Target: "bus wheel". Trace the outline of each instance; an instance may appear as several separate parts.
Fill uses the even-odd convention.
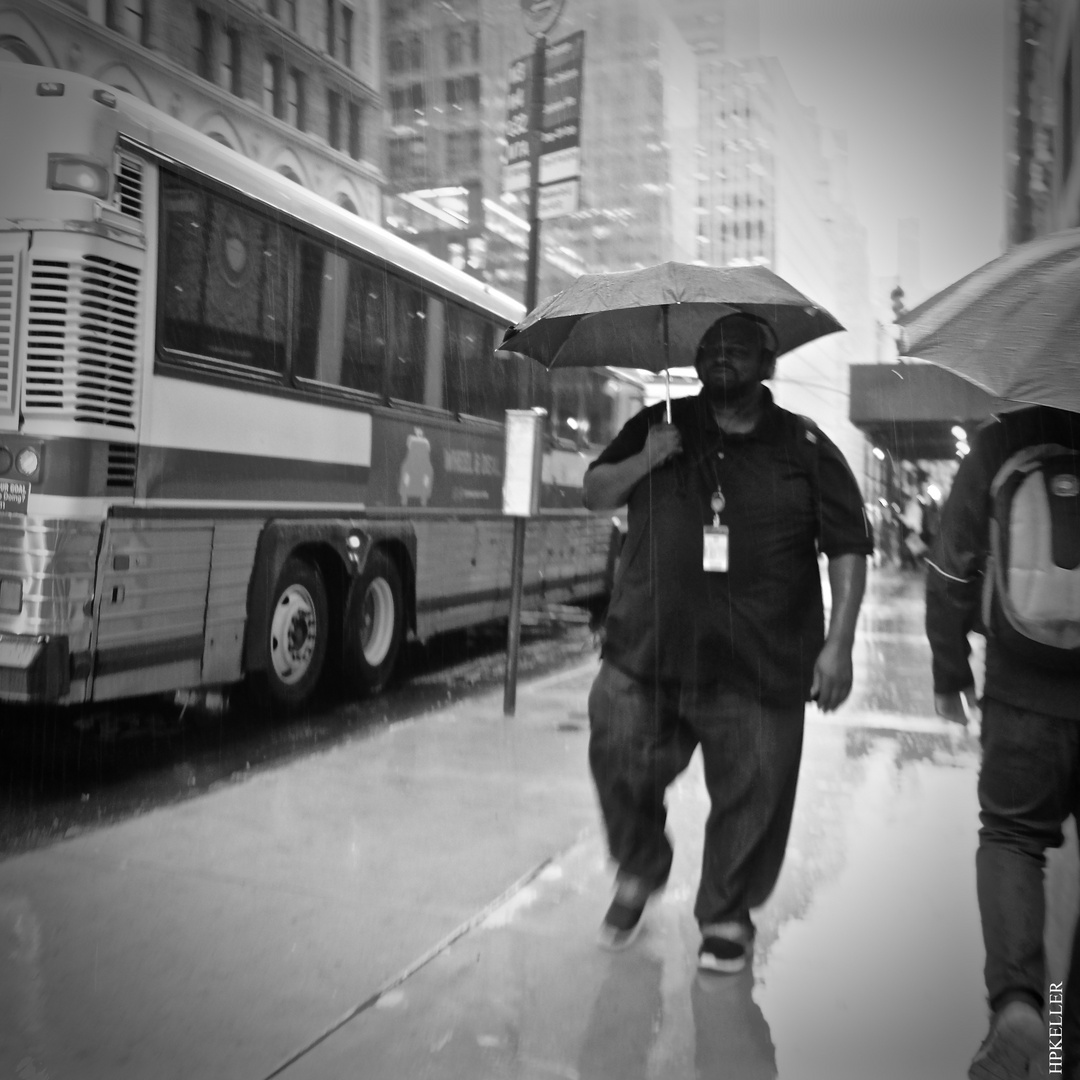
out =
[[[344,671],[350,685],[356,692],[371,694],[379,692],[387,683],[394,669],[404,632],[404,605],[401,578],[394,561],[377,548],[370,553],[364,571],[351,585],[346,608],[344,642]]]
[[[266,643],[266,688],[275,703],[286,708],[297,708],[308,700],[318,684],[326,656],[329,625],[328,601],[321,574],[316,567],[294,556],[284,563],[275,588]]]

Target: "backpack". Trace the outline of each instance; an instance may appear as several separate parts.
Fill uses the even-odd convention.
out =
[[[1044,668],[1080,672],[1080,452],[1054,443],[1029,446],[1010,457],[998,471],[991,485],[990,550],[984,579],[982,612],[984,626],[1006,649]]]

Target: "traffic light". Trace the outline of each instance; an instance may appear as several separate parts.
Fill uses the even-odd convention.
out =
[[[905,313],[904,299],[905,293],[901,286],[897,285],[890,293],[891,306],[895,317],[898,318]]]

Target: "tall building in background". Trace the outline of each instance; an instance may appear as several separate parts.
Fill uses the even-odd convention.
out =
[[[528,205],[524,193],[504,193],[505,127],[510,64],[532,53],[534,40],[525,29],[520,4],[514,0],[385,0],[385,99],[387,106],[388,226],[519,298],[524,295]],[[693,258],[695,233],[694,146],[696,135],[696,78],[694,53],[656,0],[579,0],[568,5],[549,38],[556,42],[582,29],[585,33],[581,117],[581,164],[580,205],[574,212],[542,223],[541,297],[562,287],[584,270],[625,269],[673,258]]]
[[[798,102],[779,63],[774,58],[730,55],[730,42],[715,31],[724,24],[686,17],[684,9],[709,9],[703,4],[680,3],[680,26],[698,28],[699,124],[697,168],[697,259],[712,265],[766,265],[836,315],[849,331],[810,344],[780,359],[774,384],[775,399],[787,408],[813,416],[843,449],[858,474],[867,450],[864,438],[848,421],[848,365],[873,359],[876,346],[874,313],[869,291],[869,264],[866,232],[854,212],[848,187],[847,148],[843,134],[821,128],[813,111]]]
[[[83,73],[132,94],[368,220],[381,219],[379,71],[379,15],[375,0],[190,0],[25,0],[16,7],[0,11],[0,60],[37,64]]]
[[[1047,232],[1080,225],[1080,0],[1011,0],[1007,8],[1009,21],[1006,39],[1008,119],[1007,152],[1008,231],[1010,244],[1020,243]]]

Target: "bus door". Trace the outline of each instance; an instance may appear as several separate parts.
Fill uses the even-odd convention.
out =
[[[91,700],[98,700],[158,692],[200,685],[207,603],[214,530],[213,521],[111,517],[106,523],[97,573]]]

